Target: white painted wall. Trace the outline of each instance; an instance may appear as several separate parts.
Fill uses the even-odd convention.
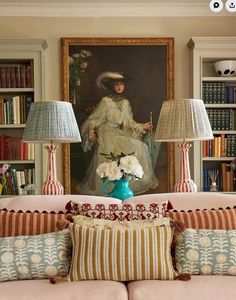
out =
[[[218,17],[192,17],[138,18],[58,18],[22,17],[0,17],[0,38],[41,38],[46,39],[48,43],[46,69],[46,83],[45,100],[61,100],[61,77],[60,38],[63,37],[175,37],[175,97],[189,97],[189,79],[190,75],[189,70],[189,50],[186,45],[190,38],[194,36],[236,36],[236,17]],[[59,152],[58,159],[58,166],[59,180],[61,180],[62,174],[61,154]],[[176,169],[178,174],[179,168],[177,159],[177,165]],[[46,171],[46,164],[44,168]]]

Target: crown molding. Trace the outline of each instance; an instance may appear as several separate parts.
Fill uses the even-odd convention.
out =
[[[207,17],[228,16],[235,17],[236,13],[230,13],[223,9],[220,13],[215,13],[210,10],[208,3],[0,3],[0,16],[35,17],[184,17],[191,17],[198,16]]]

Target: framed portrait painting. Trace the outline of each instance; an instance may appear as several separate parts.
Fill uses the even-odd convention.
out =
[[[170,143],[160,143],[153,138],[163,100],[174,99],[174,38],[61,38],[62,66],[62,100],[71,101],[82,137],[82,143],[69,144],[63,145],[63,169],[65,193],[78,194],[104,195],[102,188],[102,182],[96,171],[99,164],[107,161],[102,153],[127,154],[134,153],[141,165],[144,172],[142,179],[138,180],[131,180],[130,185],[135,194],[168,192],[173,190],[175,178],[174,146]]]

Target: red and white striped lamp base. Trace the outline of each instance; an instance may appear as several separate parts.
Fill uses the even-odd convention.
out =
[[[181,178],[180,180],[176,182],[174,189],[175,192],[197,192],[197,186],[191,178],[190,176],[189,157],[189,150],[192,146],[193,145],[184,143],[185,144],[179,144],[178,146],[180,149],[182,154],[181,165]]]
[[[49,156],[48,157],[48,177],[46,181],[44,183],[42,187],[42,194],[45,195],[63,195],[64,193],[64,189],[63,187],[57,179],[56,166],[56,151],[58,147],[59,146],[55,146],[51,145],[52,146],[45,146],[44,148],[49,151],[48,152]]]

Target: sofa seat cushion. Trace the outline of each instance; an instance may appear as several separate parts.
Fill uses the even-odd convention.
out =
[[[235,278],[234,276],[196,276],[192,276],[190,281],[161,281],[156,280],[136,281],[130,282],[128,285],[129,300],[142,300],[146,299],[150,300],[154,300],[187,299],[195,300],[204,299],[215,299],[219,300],[232,299],[236,299]]]
[[[26,280],[22,281],[9,282],[1,283],[0,287],[1,293],[0,300],[50,300],[54,299],[61,300],[78,300],[76,299],[87,300],[128,300],[127,290],[125,285],[123,283],[112,281],[85,281],[67,282],[55,285],[49,283],[49,280]]]

